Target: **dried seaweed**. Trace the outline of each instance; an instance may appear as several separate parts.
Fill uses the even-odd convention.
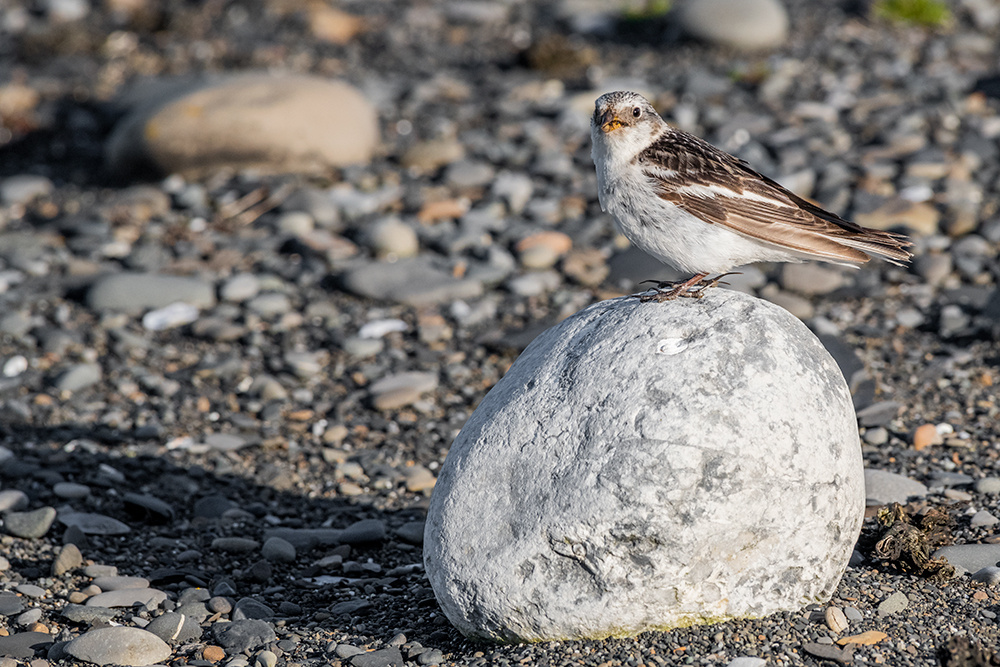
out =
[[[946,512],[935,508],[927,509],[913,517],[903,506],[894,503],[878,511],[877,518],[880,529],[874,549],[875,558],[890,564],[901,572],[934,578],[947,579],[954,576],[956,570],[944,558],[934,559],[930,555],[939,547],[952,543],[953,518]]]

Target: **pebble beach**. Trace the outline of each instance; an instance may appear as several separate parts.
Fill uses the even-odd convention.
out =
[[[1000,8],[987,0],[956,0],[940,23],[923,25],[883,16],[864,3],[748,0],[761,24],[696,11],[665,13],[648,3],[611,10],[601,1],[473,0],[319,3],[291,0],[190,3],[168,0],[46,0],[28,5],[0,0],[0,667],[120,664],[385,667],[402,665],[638,667],[642,665],[988,665],[956,650],[963,640],[994,653],[1000,634],[1000,211]],[[624,638],[500,646],[466,640],[442,615],[424,572],[421,546],[428,503],[450,445],[484,396],[536,335],[594,302],[638,291],[641,280],[682,278],[620,238],[599,206],[588,131],[594,99],[614,88],[646,94],[666,120],[750,162],[757,170],[850,221],[912,235],[914,260],[905,268],[874,261],[857,270],[817,263],[743,266],[727,285],[784,307],[817,335],[844,373],[857,411],[869,506],[862,539],[832,600],[794,612]],[[881,561],[871,552],[878,508],[894,501],[946,513],[954,578],[921,576]]]

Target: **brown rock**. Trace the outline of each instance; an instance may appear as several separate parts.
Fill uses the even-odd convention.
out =
[[[940,214],[936,208],[930,204],[923,202],[910,202],[897,197],[886,202],[875,210],[868,213],[860,213],[855,215],[855,222],[864,226],[876,229],[885,230],[898,226],[904,226],[921,235],[931,235],[937,232],[940,218]]]
[[[878,631],[867,631],[860,634],[842,638],[836,641],[838,644],[843,645],[851,644],[868,645],[876,644],[887,638],[886,633]]]
[[[312,76],[272,76],[264,74],[246,74],[238,76],[181,83],[158,82],[144,92],[134,110],[119,124],[106,145],[105,158],[111,171],[122,176],[147,167],[166,173],[180,173],[191,176],[209,174],[223,168],[240,169],[251,168],[274,173],[313,173],[344,165],[369,161],[379,140],[375,108],[356,89],[345,83]]]
[[[922,425],[915,430],[913,438],[913,448],[918,451],[925,449],[930,446],[935,445],[939,445],[943,443],[943,439],[934,424],[927,423]]]
[[[308,13],[309,27],[313,35],[319,39],[334,44],[346,44],[364,29],[364,21],[359,17],[342,11],[321,2],[315,2],[310,5]]]
[[[203,648],[202,655],[203,659],[213,662],[218,662],[225,658],[225,652],[221,647],[213,645],[208,645]]]

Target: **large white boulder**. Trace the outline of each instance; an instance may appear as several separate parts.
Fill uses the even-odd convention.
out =
[[[443,611],[464,634],[504,641],[532,641],[617,636],[796,609],[830,598],[844,570],[861,527],[865,502],[863,466],[854,412],[846,383],[833,359],[807,328],[780,307],[737,292],[711,288],[703,298],[649,304],[627,297],[597,303],[538,336],[485,398],[454,442],[437,482],[428,513],[424,545],[425,569]]]

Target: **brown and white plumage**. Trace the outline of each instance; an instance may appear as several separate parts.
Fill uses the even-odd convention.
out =
[[[909,242],[903,235],[861,227],[805,200],[753,169],[745,162],[696,137],[666,125],[645,98],[629,91],[602,95],[596,102],[592,125],[593,156],[597,169],[600,201],[632,243],[670,265],[702,276],[757,261],[800,261],[812,259],[857,266],[876,256],[898,265],[910,259]]]

